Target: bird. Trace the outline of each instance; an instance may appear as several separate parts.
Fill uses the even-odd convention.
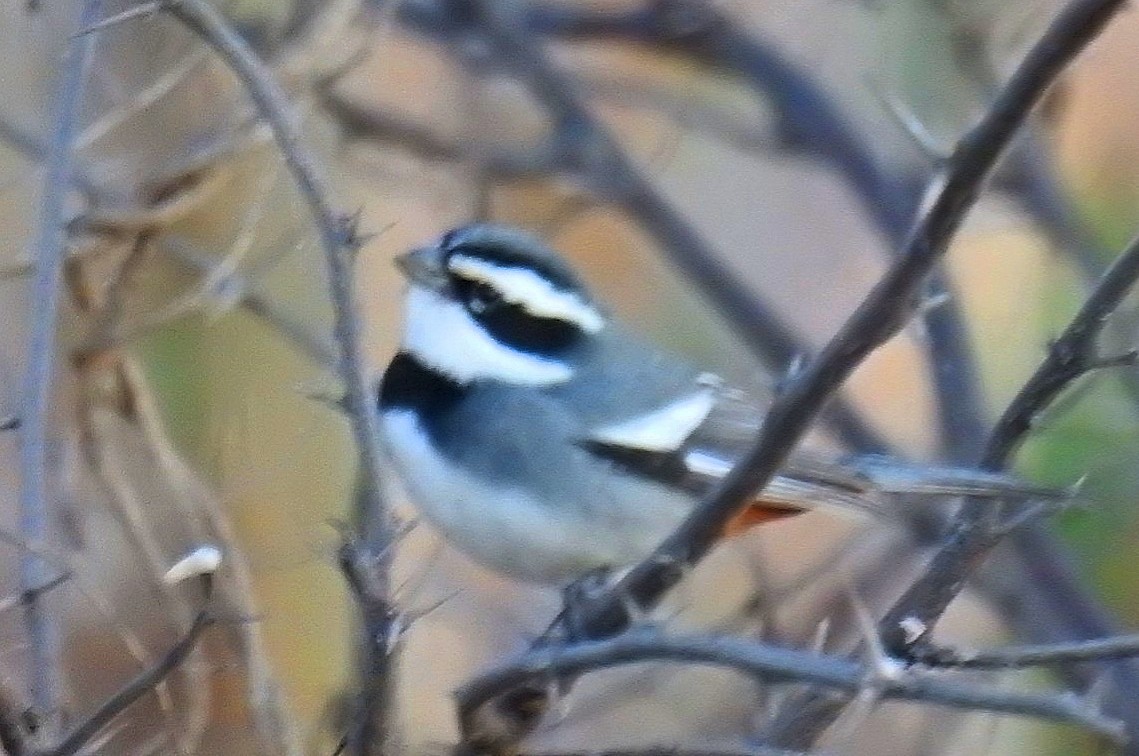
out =
[[[451,544],[480,564],[517,580],[566,586],[588,574],[630,566],[645,557],[685,518],[753,441],[763,417],[763,402],[651,343],[610,315],[566,259],[535,235],[506,225],[476,223],[449,230],[428,244],[396,258],[407,283],[401,344],[379,381],[378,408],[384,449],[418,510]],[[723,531],[726,538],[762,524],[814,509],[857,511],[897,521],[897,503],[915,495],[942,497],[973,495],[1000,500],[1052,499],[1061,494],[1000,473],[908,463],[874,454],[840,456],[798,452]]]

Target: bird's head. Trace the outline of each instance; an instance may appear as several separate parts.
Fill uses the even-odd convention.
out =
[[[448,231],[431,244],[402,255],[397,261],[408,281],[403,349],[459,383],[488,379],[523,385],[550,385],[567,381],[572,375],[571,354],[585,340],[601,332],[607,321],[572,268],[555,252],[536,237],[516,229],[488,224],[475,224]]]

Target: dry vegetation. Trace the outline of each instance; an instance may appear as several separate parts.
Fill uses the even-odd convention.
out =
[[[1011,9],[993,3],[791,4],[781,8],[699,0],[306,2],[28,2],[2,11],[0,125],[3,333],[0,538],[6,567],[0,631],[0,742],[9,753],[795,753],[815,749],[872,753],[1039,752],[1046,736],[1068,748],[1131,747],[1139,740],[1139,639],[1123,633],[1137,574],[1125,556],[1134,528],[1139,381],[1134,370],[1139,244],[1109,246],[1108,214],[1126,218],[1125,170],[1093,172],[1071,147],[1109,70],[1078,57],[1087,45],[1126,49],[1138,30],[1118,0],[1081,0]],[[572,601],[574,622],[557,623],[562,595],[490,574],[442,544],[387,480],[371,402],[373,378],[397,342],[399,291],[391,256],[472,217],[536,228],[573,256],[613,308],[671,347],[773,397],[766,423],[734,473],[652,557],[600,592]],[[1051,456],[1065,461],[1094,445],[1105,461],[1060,464],[1046,484],[1084,484],[1077,497],[1117,535],[1103,547],[1122,556],[1114,583],[1087,579],[1107,558],[1074,550],[1051,531],[1056,508],[915,507],[905,523],[849,522],[813,513],[713,550],[721,526],[805,436],[831,448],[1005,470],[1048,411],[1074,413],[1102,373],[1113,376],[1103,422]],[[1122,105],[1108,115],[1130,133]]]

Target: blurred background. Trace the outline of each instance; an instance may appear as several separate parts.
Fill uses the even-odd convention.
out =
[[[515,26],[587,112],[585,124],[567,119],[522,61],[479,25],[464,1],[238,0],[217,5],[277,73],[336,187],[338,207],[358,211],[369,240],[358,258],[357,294],[365,315],[367,356],[378,373],[399,344],[401,284],[392,257],[456,225],[482,218],[528,227],[571,257],[610,308],[660,343],[750,389],[771,390],[791,363],[755,360],[701,295],[670,263],[670,248],[699,239],[783,318],[810,351],[826,342],[886,267],[940,162],[1057,10],[1059,3],[932,0],[857,3],[666,0],[510,2]],[[233,76],[196,38],[159,13],[98,30],[78,131],[50,453],[53,552],[72,574],[48,599],[63,636],[66,703],[74,721],[165,651],[194,614],[193,592],[161,586],[161,573],[199,542],[223,545],[222,621],[167,685],[120,716],[94,746],[99,753],[331,753],[345,730],[352,673],[352,606],[334,556],[352,496],[355,460],[346,420],[319,397],[336,396],[325,264],[311,222],[268,131]],[[1124,12],[1054,89],[955,242],[932,298],[945,301],[872,356],[847,386],[855,407],[892,448],[918,460],[967,462],[1104,267],[1133,233],[1137,217],[1138,18]],[[1013,545],[997,555],[938,627],[938,640],[967,646],[1080,637],[1069,589],[1126,628],[1139,624],[1135,601],[1139,435],[1139,375],[1125,368],[1086,378],[1041,419],[1016,462],[1030,480],[1062,487],[1083,479],[1081,507],[1056,516],[1040,539],[1069,582],[1053,584]],[[714,628],[791,645],[843,650],[859,638],[851,594],[879,613],[907,586],[933,543],[930,534],[814,513],[777,523],[716,550],[659,613],[668,626]],[[394,584],[410,622],[399,659],[398,722],[409,753],[443,753],[456,737],[451,691],[472,673],[526,646],[557,613],[559,592],[510,582],[466,560],[421,522],[400,543]],[[0,23],[0,291],[8,325],[0,331],[0,414],[17,412],[27,330],[29,243],[39,207],[61,57],[78,18],[78,2],[9,4]],[[777,718],[787,692],[717,670],[640,666],[587,679],[524,745],[524,753],[594,752],[650,744],[743,744]],[[1103,746],[1074,731],[1016,719],[891,703],[839,720],[819,743],[837,753],[1094,753]],[[0,612],[0,680],[13,691],[26,687],[26,645],[20,611]],[[0,528],[17,534],[17,436],[0,435]],[[1084,687],[1100,671],[996,676],[1006,688]],[[1130,300],[1103,340],[1106,355],[1134,347],[1139,316]],[[628,161],[637,184],[594,148],[599,133]],[[3,553],[6,594],[16,594],[18,548]],[[957,348],[931,356],[930,343],[956,328]],[[416,516],[393,479],[390,492],[409,521]],[[823,427],[812,443],[843,448]],[[110,1],[105,18],[130,6]]]

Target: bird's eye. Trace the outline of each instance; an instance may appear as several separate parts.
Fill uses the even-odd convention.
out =
[[[473,314],[480,314],[500,304],[503,300],[500,292],[494,287],[483,282],[475,282],[471,281],[461,288],[466,308]]]

